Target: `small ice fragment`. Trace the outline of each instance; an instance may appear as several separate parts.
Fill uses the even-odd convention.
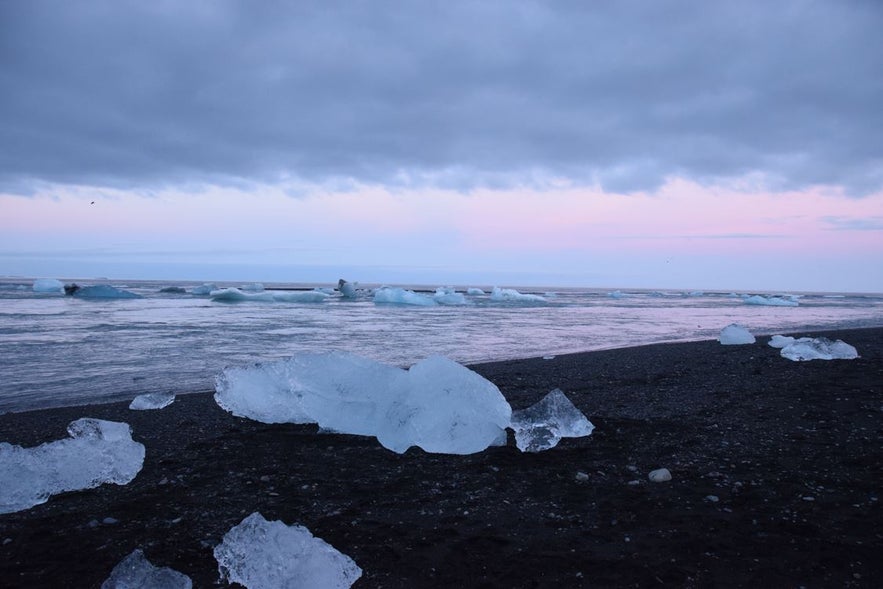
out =
[[[131,439],[131,429],[128,424],[87,418],[83,418],[70,423],[68,427],[69,438],[43,444],[32,449],[0,442],[0,514],[24,510],[47,501],[49,496],[63,492],[93,488],[105,483],[124,485],[131,481],[142,468],[145,454],[145,446]]]
[[[490,297],[492,301],[503,302],[518,302],[527,303],[538,302],[542,303],[547,301],[545,298],[539,295],[522,293],[514,289],[495,287],[493,289]]]
[[[174,402],[176,395],[173,393],[150,393],[137,396],[129,405],[129,410],[152,410],[165,408]]]
[[[222,541],[214,550],[222,581],[240,584],[250,589],[278,587],[293,587],[335,589],[347,589],[362,576],[362,570],[351,558],[341,553],[325,541],[313,536],[307,528],[296,525],[288,526],[280,521],[267,521],[259,512],[255,512],[227,532]]]
[[[578,471],[575,476],[575,480],[576,480],[580,482],[585,482],[589,480],[589,476],[586,472]]]
[[[745,328],[737,324],[730,324],[720,332],[719,340],[722,345],[735,345],[752,344],[756,341],[754,336]]]
[[[543,360],[551,360],[555,359],[556,356],[552,355],[545,355],[547,356],[543,356]]]
[[[807,338],[802,338],[781,349],[780,354],[783,357],[793,361],[848,359],[854,359],[859,356],[856,348],[840,340],[835,341],[822,337],[813,339]]]
[[[672,476],[670,472],[667,468],[661,468],[651,471],[648,475],[648,479],[652,482],[658,483],[661,482],[666,482],[672,480]]]
[[[101,589],[192,589],[192,582],[189,577],[168,567],[156,567],[147,560],[141,549],[136,549],[114,567],[108,579],[101,584]]]
[[[712,503],[716,503],[719,502],[719,497],[715,495],[706,495],[705,500]]]
[[[522,452],[537,452],[547,450],[556,446],[562,437],[581,437],[590,435],[594,428],[593,424],[579,411],[560,389],[554,389],[539,402],[527,409],[512,412],[511,426],[515,433],[516,445]]]

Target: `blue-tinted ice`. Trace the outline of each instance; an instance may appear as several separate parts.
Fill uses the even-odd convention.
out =
[[[192,589],[192,582],[189,577],[168,567],[157,567],[148,561],[141,549],[136,549],[116,565],[107,580],[101,585],[101,589]]]
[[[581,437],[590,435],[595,427],[573,404],[560,389],[555,389],[534,405],[523,410],[513,412],[510,425],[515,432],[516,445],[522,452],[538,452],[554,448],[563,437]]]

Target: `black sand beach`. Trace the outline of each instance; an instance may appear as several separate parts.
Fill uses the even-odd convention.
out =
[[[231,416],[217,407],[210,394],[184,395],[161,411],[129,411],[125,403],[0,415],[0,441],[29,446],[65,437],[68,422],[84,416],[128,422],[148,451],[143,470],[131,484],[63,494],[29,510],[0,516],[0,587],[98,587],[122,558],[139,547],[155,565],[169,566],[192,577],[195,587],[219,586],[212,550],[226,531],[252,512],[304,526],[356,561],[365,571],[355,588],[494,587],[880,587],[883,583],[883,365],[883,328],[826,333],[856,346],[861,356],[857,360],[797,363],[786,360],[761,337],[753,346],[722,346],[715,342],[672,344],[478,365],[472,368],[495,383],[516,409],[531,405],[555,387],[561,388],[597,427],[592,437],[562,441],[555,450],[524,455],[511,444],[469,456],[429,455],[415,448],[400,456],[383,448],[373,438],[317,434],[315,426],[267,425]],[[649,483],[648,471],[668,467],[674,479],[666,483]]]

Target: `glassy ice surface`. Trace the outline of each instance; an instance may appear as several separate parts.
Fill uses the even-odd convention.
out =
[[[791,298],[775,297],[770,297],[758,295],[754,295],[744,299],[744,304],[767,306],[776,306],[795,307],[799,306],[799,302]]]
[[[175,393],[147,393],[136,397],[129,405],[129,410],[155,410],[164,408],[173,403],[176,397]]]
[[[546,302],[495,300],[488,294],[469,294],[470,305],[375,305],[370,290],[359,290],[354,300],[332,295],[322,303],[242,301],[233,304],[210,300],[209,291],[242,284],[210,284],[204,296],[194,295],[202,281],[145,281],[113,282],[112,286],[142,295],[140,299],[81,299],[54,293],[34,293],[31,279],[0,279],[0,412],[56,406],[129,400],[140,394],[158,391],[181,393],[213,390],[215,378],[225,367],[269,362],[304,352],[342,350],[397,366],[408,366],[434,353],[465,364],[666,342],[716,339],[722,326],[732,323],[749,326],[755,335],[883,326],[883,295],[805,294],[797,307],[745,305],[739,293],[698,293],[629,290],[625,298],[608,298],[609,289],[519,289],[519,293],[543,296]],[[319,285],[265,284],[266,290],[300,288],[309,291]],[[437,285],[418,293],[419,286],[405,288],[432,299]],[[187,293],[159,293],[169,287],[183,288]],[[86,286],[95,281],[76,279],[77,285]]]
[[[467,454],[481,451],[498,442],[509,423],[511,408],[496,386],[476,373],[449,359],[437,356],[428,358],[405,370],[349,353],[298,354],[290,359],[243,368],[226,369],[218,378],[215,399],[221,407],[234,414],[268,423],[316,423],[326,431],[375,436],[384,447],[403,454],[412,445],[434,453]]]
[[[573,404],[560,389],[555,389],[533,406],[512,413],[511,426],[515,433],[516,445],[523,452],[538,452],[550,449],[556,446],[563,437],[582,437],[590,435],[595,427]]]
[[[785,347],[795,342],[796,340],[793,336],[773,335],[768,343],[769,346],[775,348],[780,349]],[[811,339],[809,338],[805,338],[806,340]]]
[[[268,521],[256,511],[227,532],[222,541],[214,550],[222,582],[238,583],[249,589],[280,588],[284,587],[297,588],[347,589],[362,576],[362,570],[351,558],[341,553],[325,541],[313,536],[306,527],[295,525],[289,526],[280,521]]]
[[[329,294],[317,290],[307,291],[244,291],[237,288],[226,288],[210,292],[210,296],[213,301],[226,302],[237,302],[302,303],[320,303],[329,298]]]
[[[780,352],[781,356],[793,361],[827,360],[844,359],[854,359],[859,356],[856,348],[840,340],[833,341],[823,337],[821,338],[801,338],[783,347]]]
[[[718,340],[723,345],[738,345],[751,344],[755,343],[756,339],[746,328],[737,324],[731,324],[721,330]]]
[[[136,549],[116,565],[107,580],[102,583],[101,589],[192,589],[192,582],[189,577],[168,567],[156,567],[145,557],[142,549]]]
[[[56,279],[49,279],[45,278],[35,280],[32,287],[33,291],[39,293],[64,293],[64,284],[60,281]]]
[[[145,446],[131,439],[131,429],[128,424],[88,418],[83,418],[70,423],[68,427],[70,438],[47,443],[31,449],[0,442],[0,514],[23,510],[45,502],[52,495],[64,492],[93,488],[105,483],[128,484],[142,468],[145,454]]]
[[[382,287],[377,289],[374,293],[374,302],[380,304],[410,305],[419,306],[433,306],[437,304],[434,298],[414,291],[401,288]]]

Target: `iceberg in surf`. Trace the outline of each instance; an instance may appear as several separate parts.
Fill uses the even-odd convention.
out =
[[[476,373],[447,358],[434,355],[405,370],[348,353],[332,352],[299,354],[289,359],[245,368],[226,369],[217,380],[215,399],[222,408],[236,415],[268,423],[316,423],[326,431],[375,436],[384,447],[402,454],[412,445],[432,453],[471,454],[505,442],[505,429],[510,424],[511,408],[496,386]]]
[[[579,411],[560,389],[554,389],[539,402],[527,409],[512,412],[511,426],[515,433],[516,445],[523,452],[538,452],[554,448],[563,437],[582,437],[590,435],[594,428],[593,424]]]
[[[766,306],[781,306],[794,307],[799,306],[798,301],[791,299],[787,299],[780,297],[768,297],[760,295],[754,295],[743,299],[744,304]]]
[[[352,283],[345,280],[341,278],[338,283],[338,290],[340,294],[343,298],[351,299],[356,298],[357,294],[356,287],[358,283]]]
[[[107,285],[93,285],[80,287],[72,295],[79,298],[96,299],[124,299],[141,298],[141,295]]]
[[[137,396],[129,405],[129,410],[155,410],[165,408],[174,402],[176,395],[173,393],[150,393]]]
[[[753,344],[756,340],[754,336],[744,327],[737,324],[730,324],[721,331],[719,336],[719,340],[722,345],[736,345]]]
[[[60,281],[56,279],[44,279],[35,280],[32,287],[34,292],[43,293],[64,293],[64,284]]]
[[[374,292],[374,302],[381,304],[393,304],[423,306],[433,306],[437,304],[436,300],[432,297],[401,288],[395,287],[381,287]]]
[[[145,557],[142,549],[136,549],[116,565],[107,580],[101,585],[101,589],[192,589],[192,582],[189,577],[168,567],[156,567]]]
[[[348,556],[340,552],[323,540],[315,537],[306,527],[295,525],[289,526],[280,521],[267,521],[258,511],[250,515],[226,533],[221,544],[215,547],[214,552],[222,582],[238,583],[249,589],[286,587],[301,588],[346,589],[362,576],[362,569]]]
[[[827,338],[820,338],[800,338],[782,347],[780,353],[782,357],[795,361],[850,359],[859,358],[856,348],[840,340],[833,341]]]
[[[467,295],[473,296],[477,296],[484,295],[486,294],[484,290],[480,288],[472,287],[471,287],[467,289]]]
[[[545,298],[539,295],[531,294],[524,294],[514,289],[504,288],[500,288],[495,286],[492,291],[490,299],[499,302],[546,302]]]
[[[128,484],[142,468],[146,447],[131,439],[131,429],[128,424],[88,418],[83,418],[68,424],[70,438],[47,443],[31,449],[0,442],[0,513],[9,513],[26,509],[47,501],[49,496],[63,492],[93,488],[105,483]]]
[[[463,293],[459,293],[452,287],[438,287],[433,298],[436,302],[442,305],[448,305],[452,306],[463,305],[468,305],[472,304]]]
[[[329,298],[328,294],[317,290],[305,291],[275,291],[245,292],[236,288],[226,288],[210,292],[211,300],[219,302],[241,302],[245,301],[258,302],[315,303],[322,302]]]
[[[205,283],[201,285],[196,287],[191,290],[191,294],[196,295],[209,295],[213,291],[218,290],[218,287],[213,283]]]

